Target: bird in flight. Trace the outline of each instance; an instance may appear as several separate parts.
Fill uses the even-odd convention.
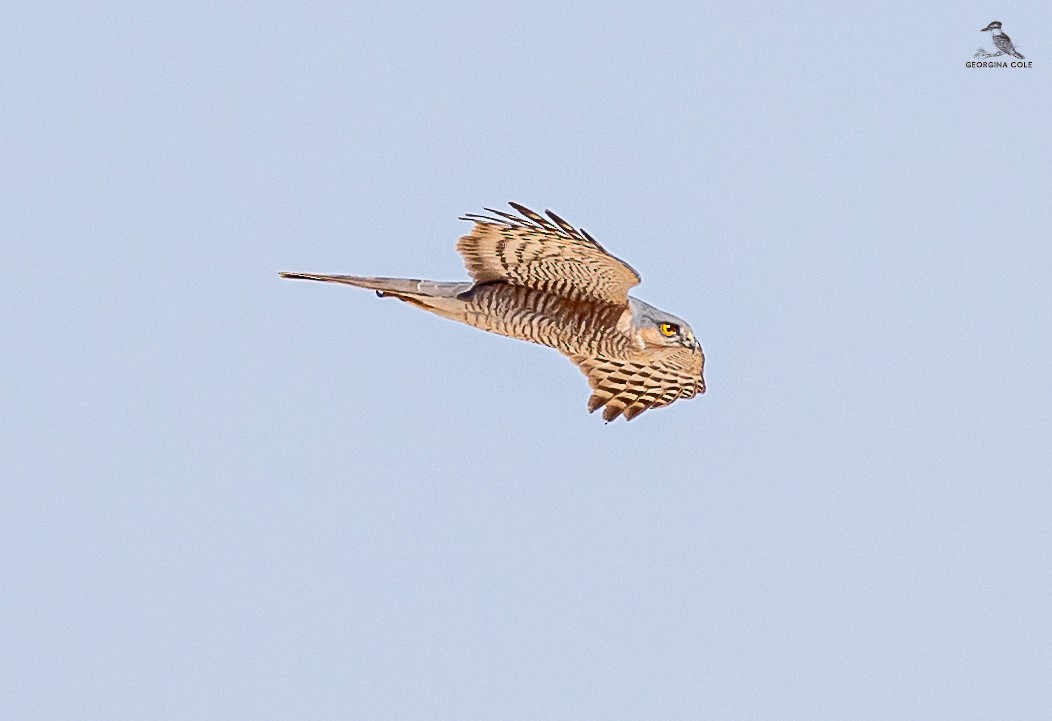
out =
[[[1015,57],[1019,59],[1025,59],[1024,56],[1015,49],[1008,35],[1002,32],[1002,23],[999,21],[993,21],[985,28],[980,32],[991,32],[993,43],[999,51],[999,54],[1007,54]]]
[[[650,408],[658,408],[705,392],[703,349],[688,324],[683,320],[628,295],[628,290],[641,282],[637,271],[607,252],[584,229],[577,229],[549,210],[543,216],[517,203],[509,204],[518,214],[486,209],[489,215],[469,214],[461,219],[474,222],[474,228],[456,244],[473,281],[461,282],[289,272],[279,273],[284,278],[341,283],[376,291],[377,296],[395,298],[442,317],[505,336],[552,347],[568,357],[586,374],[593,392],[587,404],[590,413],[603,407],[603,417],[608,423],[622,414],[628,421]]]

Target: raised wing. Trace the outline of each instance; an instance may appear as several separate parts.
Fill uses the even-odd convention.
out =
[[[628,290],[641,282],[638,273],[627,264],[608,253],[584,231],[576,229],[549,210],[546,218],[516,203],[509,203],[521,216],[490,209],[485,210],[497,217],[469,214],[462,219],[476,222],[472,232],[460,239],[457,246],[473,279],[478,283],[501,281],[550,293],[574,300],[619,305],[626,305]]]
[[[588,409],[590,413],[604,406],[603,419],[610,422],[622,413],[628,421],[646,410],[667,405],[680,398],[691,398],[706,391],[703,375],[704,354],[684,348],[673,350],[651,361],[630,361],[597,357],[575,356],[571,358],[588,377],[593,393],[588,402]]]

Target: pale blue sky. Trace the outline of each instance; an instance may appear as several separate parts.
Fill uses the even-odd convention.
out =
[[[0,47],[2,396],[0,539],[0,705],[8,719],[1046,719],[1052,716],[1052,379],[1052,192],[1052,16],[1046,3],[664,3],[636,9],[581,3],[415,5],[32,2],[4,8]],[[470,227],[456,216],[513,200],[559,212],[641,271],[638,297],[689,320],[708,352],[708,394],[623,424],[586,415],[587,380],[558,353],[458,326],[356,289],[279,281],[278,269],[465,279],[454,243]],[[964,67],[997,18],[1034,68],[978,72]]]

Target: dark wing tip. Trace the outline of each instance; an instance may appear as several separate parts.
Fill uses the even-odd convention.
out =
[[[551,210],[546,209],[545,212],[551,220],[555,222],[564,232],[571,236],[579,238],[581,237],[577,230],[570,224]]]
[[[543,228],[550,229],[555,229],[551,222],[538,213],[523,205],[509,200],[509,205],[530,221]]]
[[[483,209],[489,216],[479,213],[470,213],[460,216],[461,220],[478,223],[494,224],[515,227],[529,227],[531,222],[536,223],[539,216],[523,206],[513,202],[509,205],[520,212],[519,216],[514,215],[507,212],[487,207]]]

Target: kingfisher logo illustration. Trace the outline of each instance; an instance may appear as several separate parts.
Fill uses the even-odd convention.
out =
[[[989,32],[996,52],[987,52],[984,47],[980,46],[973,56],[978,62],[967,62],[966,67],[987,68],[1030,68],[1034,65],[1032,61],[1026,61],[1024,55],[1016,49],[1008,35],[1002,31],[1002,21],[992,21],[979,32]],[[987,59],[1005,57],[1005,60],[991,60]]]

